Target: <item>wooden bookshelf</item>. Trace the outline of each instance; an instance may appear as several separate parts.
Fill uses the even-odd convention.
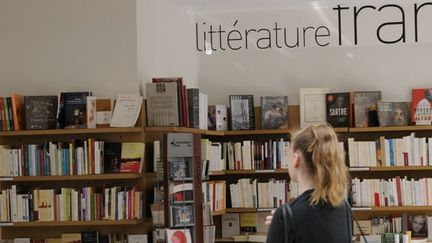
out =
[[[101,134],[124,133],[131,133],[142,132],[144,128],[140,127],[117,128],[99,128],[77,129],[60,129],[38,130],[30,130],[8,131],[1,131],[0,136],[6,137],[7,136],[34,136],[55,135],[67,135],[76,134],[74,135],[83,134]]]
[[[351,172],[399,172],[418,171],[432,171],[432,166],[381,166],[377,167],[367,167],[349,168],[350,173]]]
[[[101,220],[97,221],[59,221],[37,222],[16,222],[8,224],[9,223],[1,224],[0,226],[7,227],[64,227],[62,226],[72,227],[77,226],[81,227],[86,226],[122,226],[135,225],[139,224],[144,221],[142,220]]]
[[[424,131],[432,131],[432,126],[395,126],[393,127],[357,127],[349,128],[349,132],[352,133],[359,133],[378,132],[405,132]]]
[[[218,210],[220,211],[216,211],[212,212],[212,216],[216,216],[226,214],[226,210]]]
[[[0,181],[23,182],[38,182],[61,181],[78,181],[101,180],[124,180],[139,179],[143,177],[143,174],[135,173],[116,173],[114,174],[109,174],[87,175],[83,175],[61,176],[30,176],[8,177],[0,177]]]
[[[251,135],[262,135],[273,134],[288,135],[292,132],[291,131],[290,129],[279,129],[275,130],[248,130],[230,131],[225,131],[224,134],[226,136],[232,136]]]
[[[432,210],[432,206],[401,206],[399,207],[357,207],[359,208],[353,207],[352,210],[354,212],[365,212],[363,211],[370,212],[380,212],[391,213],[410,212],[431,212]]]
[[[288,169],[271,169],[269,170],[226,170],[225,173],[227,175],[231,175],[254,174],[287,174],[288,176]]]
[[[253,213],[257,212],[257,208],[227,208],[226,211],[226,213]]]

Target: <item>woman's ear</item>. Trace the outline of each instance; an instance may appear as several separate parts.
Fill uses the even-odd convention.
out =
[[[298,168],[300,164],[300,154],[298,152],[294,152],[293,154],[292,161],[292,165],[294,168]]]

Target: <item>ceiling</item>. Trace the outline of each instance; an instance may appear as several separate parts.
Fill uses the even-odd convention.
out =
[[[232,11],[253,10],[284,9],[288,9],[309,8],[318,6],[323,7],[333,7],[339,4],[350,4],[363,5],[370,4],[379,5],[389,3],[393,3],[397,4],[413,2],[422,2],[424,1],[404,0],[382,0],[378,1],[374,0],[334,0],[168,0],[168,1],[192,11]]]

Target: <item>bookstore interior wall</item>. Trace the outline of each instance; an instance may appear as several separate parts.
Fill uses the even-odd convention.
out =
[[[24,1],[2,0],[0,4],[0,54],[0,69],[1,91],[9,94],[15,92],[19,92],[26,95],[39,95],[56,94],[61,91],[93,90],[95,94],[115,98],[119,92],[128,93],[136,92],[138,88],[136,56],[137,51],[136,28],[136,0],[117,1],[113,0],[77,1],[46,1],[42,0],[30,1]]]

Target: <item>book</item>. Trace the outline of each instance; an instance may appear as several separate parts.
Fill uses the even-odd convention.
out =
[[[112,100],[110,99],[97,99],[96,102],[96,127],[109,127],[110,121],[111,123],[112,109]]]
[[[350,93],[348,92],[341,93],[326,93],[326,112],[327,114],[326,119],[328,123],[334,127],[350,127],[351,108]]]
[[[330,92],[328,88],[300,88],[300,123],[301,129],[313,124],[321,123],[326,121],[326,99],[325,95]]]
[[[141,173],[143,168],[144,157],[145,149],[145,144],[143,143],[138,143],[126,142],[121,144],[121,155],[120,172],[131,173]]]
[[[86,108],[87,108],[86,112],[87,124],[87,128],[96,128],[96,102],[97,98],[94,96],[87,96],[86,99]]]
[[[189,124],[191,128],[199,128],[200,126],[199,122],[200,118],[199,110],[200,106],[199,101],[199,93],[200,93],[198,88],[189,88],[188,90],[187,88],[188,108]]]
[[[104,172],[107,173],[113,173],[120,172],[121,154],[122,143],[119,143],[105,142],[104,145]]]
[[[25,112],[25,128],[29,130],[46,129],[55,129],[56,127],[57,100],[57,96],[24,96]]]
[[[412,233],[412,237],[428,237],[428,227],[427,222],[428,224],[427,216],[425,215],[413,214],[409,214],[408,217],[408,231],[411,231]]]
[[[193,205],[182,205],[178,206],[170,206],[170,211],[171,215],[170,219],[171,223],[171,227],[179,227],[192,226],[195,224],[194,215]]]
[[[130,94],[119,94],[116,101],[113,113],[110,124],[110,127],[134,127],[137,122],[139,115],[141,111],[142,100],[142,96],[138,95]]]
[[[255,213],[241,213],[240,216],[240,234],[255,233],[253,234],[257,233],[257,214]]]
[[[191,158],[175,157],[170,157],[168,160],[168,164],[169,174],[170,180],[176,180],[180,181],[187,180],[191,180],[193,175],[192,161]]]
[[[180,126],[179,112],[180,114],[180,107],[178,95],[178,87],[176,83],[166,83],[163,82],[159,83],[146,83],[147,112],[147,116],[148,126]]]
[[[86,97],[92,95],[92,92],[68,92],[64,93],[64,128],[87,128],[87,111],[86,104],[87,100]]]
[[[192,239],[191,237],[190,230],[188,229],[166,229],[166,237],[167,243],[192,243]]]
[[[178,115],[179,125],[182,126],[188,127],[189,126],[188,105],[188,101],[186,87],[183,83],[183,78],[181,77],[159,77],[155,78],[152,78],[152,83],[175,83],[177,87],[177,95],[178,111]]]
[[[227,213],[220,216],[222,217],[221,222],[222,220],[221,226],[222,224],[222,238],[230,238],[236,235],[240,235],[240,217],[239,213]]]
[[[354,117],[355,127],[359,127],[378,126],[379,124],[378,120],[377,107],[377,102],[381,100],[381,91],[357,91],[353,93],[354,111]]]
[[[81,234],[79,233],[62,233],[61,235],[62,243],[81,243]]]
[[[172,183],[171,186],[172,187],[171,190],[172,202],[176,203],[183,202],[189,202],[193,201],[193,184],[191,183]]]
[[[409,102],[381,102],[381,101],[377,103],[378,107],[378,114],[379,124],[381,127],[390,126],[405,126],[409,124],[409,109],[410,105]]]
[[[288,129],[288,96],[262,96],[261,99],[261,123],[262,129]]]
[[[15,131],[16,130],[20,130],[24,129],[25,111],[24,100],[22,95],[14,94],[11,97],[12,105],[12,109],[14,120],[13,119]]]
[[[211,105],[209,106],[208,107],[208,130],[224,131],[228,130],[227,108],[225,105]]]
[[[152,233],[153,239],[153,243],[164,243],[166,242],[165,235],[165,229],[160,229],[156,228],[155,230],[154,228]]]
[[[412,120],[415,125],[431,125],[432,121],[432,109],[431,105],[432,97],[432,91],[431,87],[426,89],[412,89]]]
[[[99,236],[98,232],[94,231],[84,231],[82,232],[81,233],[81,239],[82,243],[97,243],[98,241]]]
[[[31,243],[31,239],[29,238],[15,238],[14,241],[14,243]]]
[[[128,237],[128,243],[146,243],[148,242],[148,238],[146,234],[129,234]]]
[[[254,102],[253,95],[229,95],[230,111],[230,118],[231,130],[255,130],[255,123]]]

